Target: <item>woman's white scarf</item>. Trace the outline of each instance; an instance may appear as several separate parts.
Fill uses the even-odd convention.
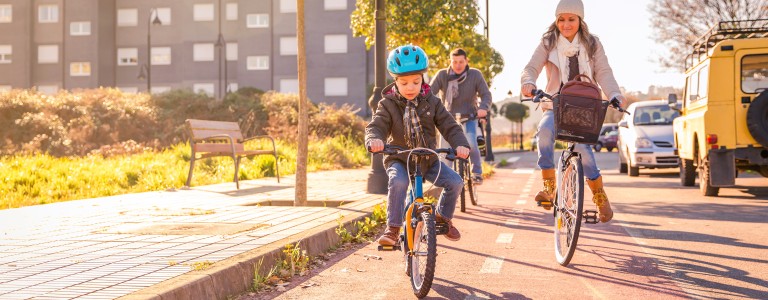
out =
[[[579,69],[579,73],[589,76],[589,78],[593,78],[593,76],[587,51],[583,44],[580,43],[579,35],[577,34],[571,43],[566,38],[561,35],[558,36],[557,44],[557,48],[561,81],[562,85],[569,81],[569,60],[568,58],[578,54]]]

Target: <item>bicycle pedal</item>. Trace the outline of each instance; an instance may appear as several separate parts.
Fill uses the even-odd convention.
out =
[[[599,223],[598,218],[598,212],[594,210],[585,210],[583,213],[583,218],[586,224],[595,224]]]
[[[448,233],[449,229],[449,227],[447,223],[441,222],[436,222],[435,227],[436,231],[436,235],[444,235]]]
[[[385,246],[387,245],[379,245],[377,249],[379,250],[377,251],[399,251],[401,250],[401,246],[399,245]]]

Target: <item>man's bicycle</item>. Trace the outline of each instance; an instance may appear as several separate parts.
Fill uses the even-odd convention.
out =
[[[430,290],[434,277],[437,253],[436,244],[436,236],[447,234],[449,227],[448,223],[436,221],[436,213],[437,203],[430,202],[424,199],[423,192],[423,174],[420,165],[420,161],[432,155],[437,156],[441,153],[446,153],[446,159],[451,161],[464,159],[456,157],[455,150],[450,148],[431,149],[425,148],[406,149],[395,145],[386,145],[381,153],[389,155],[404,153],[409,153],[407,161],[413,161],[414,168],[412,172],[410,162],[407,166],[410,179],[410,187],[406,199],[403,229],[395,246],[378,246],[378,250],[383,251],[403,250],[406,267],[406,273],[411,279],[411,284],[414,294],[419,298],[426,297]],[[439,170],[436,179],[441,175]]]
[[[464,183],[464,185],[460,194],[460,212],[466,212],[466,199],[468,196],[473,206],[478,206],[478,199],[477,186],[474,180],[469,160],[461,159],[453,160],[453,168],[461,177]],[[464,115],[457,113],[456,116],[456,121],[464,127],[467,126],[466,122],[477,119],[475,115]],[[464,130],[466,133],[466,128]]]
[[[556,168],[556,187],[553,204],[555,251],[556,259],[560,265],[567,266],[574,255],[580,231],[582,220],[588,224],[595,224],[599,222],[596,209],[584,209],[584,177],[581,154],[575,150],[576,142],[564,138],[559,140],[567,142],[568,146],[562,153]],[[540,90],[533,90],[534,99],[521,99],[521,102],[530,101],[537,103],[550,101],[555,102],[559,101],[558,96],[551,96]],[[609,101],[602,101],[603,118],[605,110],[609,106],[623,113],[630,114],[620,107],[618,100],[614,98]],[[555,110],[555,119],[559,118],[559,114]]]

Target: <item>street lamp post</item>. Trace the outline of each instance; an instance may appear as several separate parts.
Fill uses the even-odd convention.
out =
[[[221,100],[225,98],[228,91],[226,74],[227,75],[226,47],[226,42],[222,33],[222,26],[223,12],[221,4],[221,0],[219,0],[218,3],[219,10],[218,23],[218,37],[215,46],[217,47],[219,55],[218,77],[219,83],[219,95],[217,99]],[[222,63],[223,65],[224,80],[222,82]]]
[[[138,79],[142,80],[146,78],[147,82],[147,93],[151,93],[151,31],[152,25],[162,25],[162,21],[160,20],[158,15],[157,8],[152,8],[149,13],[147,33],[147,60],[142,66],[138,75]],[[154,13],[154,20],[152,17]]]
[[[375,114],[378,104],[381,99],[381,93],[385,85],[386,73],[386,0],[375,0],[375,55],[374,71],[375,73],[375,82],[373,94],[369,100],[369,105],[373,114]],[[367,192],[374,194],[386,194],[388,190],[388,177],[384,168],[383,161],[383,154],[378,153],[371,156],[371,171],[368,175],[367,186]]]

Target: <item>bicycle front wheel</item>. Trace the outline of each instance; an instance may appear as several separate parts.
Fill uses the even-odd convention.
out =
[[[567,266],[572,258],[575,251],[579,235],[582,218],[584,190],[583,168],[579,156],[572,156],[565,162],[566,166],[558,170],[562,170],[561,181],[558,187],[554,204],[554,212],[555,218],[554,229],[555,251],[556,258],[559,264],[563,266]]]
[[[471,203],[475,206],[479,205],[478,204],[478,200],[477,187],[474,181],[471,176],[468,176],[469,180],[467,180],[466,184]]]
[[[411,271],[411,282],[414,294],[419,298],[425,298],[430,290],[434,276],[437,252],[436,251],[436,237],[435,216],[425,211],[421,216],[422,220],[418,223],[414,233],[414,237],[413,254],[409,256]]]
[[[471,177],[466,175],[468,168],[465,163],[460,162],[457,160],[455,164],[456,166],[456,170],[461,177],[464,184],[460,193],[460,212],[466,212],[466,197],[468,189],[467,188],[467,182]]]

